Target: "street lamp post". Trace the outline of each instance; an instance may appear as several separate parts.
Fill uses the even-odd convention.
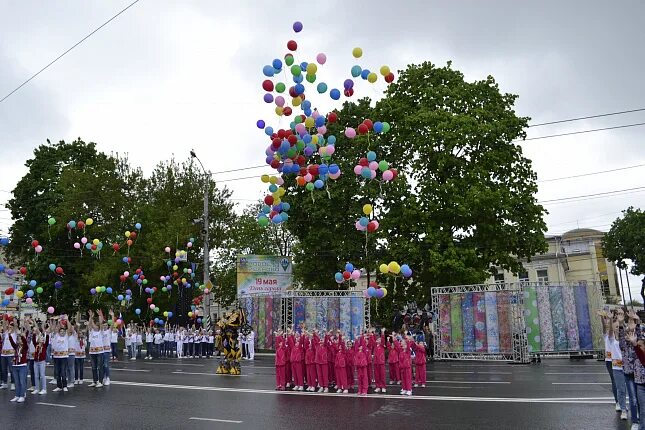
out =
[[[205,177],[204,186],[203,217],[202,221],[203,229],[202,231],[204,239],[203,254],[203,283],[205,287],[208,285],[210,276],[209,269],[209,189],[209,183],[210,173],[206,171],[201,161],[192,149],[190,152],[192,158],[195,158],[199,163],[204,173]],[[205,327],[210,320],[210,295],[204,294],[202,303],[203,309],[203,313],[202,320]]]

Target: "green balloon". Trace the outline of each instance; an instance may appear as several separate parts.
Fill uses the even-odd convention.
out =
[[[383,133],[387,133],[390,129],[390,127],[389,123],[385,122],[383,122]]]
[[[160,308],[156,307],[154,310],[155,313],[158,313],[160,310]]]
[[[186,269],[185,267],[183,270],[183,273],[187,273],[188,271],[187,267]]]
[[[382,160],[378,163],[378,167],[381,172],[383,172],[386,170],[388,170],[389,166],[388,162],[384,160]]]
[[[258,219],[258,224],[263,227],[269,226],[268,225],[269,223],[269,219],[267,217],[263,216]]]
[[[48,224],[51,226],[55,224],[56,224],[56,219],[52,217],[51,216],[48,220]]]
[[[314,83],[316,81],[316,77],[315,73],[314,75],[307,74],[306,77],[307,82],[312,83]]]
[[[294,120],[295,124],[298,124],[302,122],[302,117],[300,115],[296,115],[298,116],[295,116]]]
[[[143,282],[144,285],[147,285],[148,281],[147,279],[144,279]]]
[[[306,190],[311,191],[315,190],[314,189],[314,184],[310,182],[306,184]]]
[[[298,151],[300,151],[304,150],[305,146],[305,144],[302,140],[298,140],[296,144],[296,147]]]
[[[42,287],[38,287],[36,290],[36,291],[38,294],[42,294],[43,293],[43,289]]]
[[[281,93],[282,93],[286,90],[286,86],[284,83],[280,82],[278,82],[275,86],[275,88],[276,92]]]
[[[294,61],[294,59],[293,55],[289,54],[286,54],[284,59],[287,66],[289,66],[293,65]]]
[[[112,325],[113,322],[112,319],[108,319],[107,322],[108,325]]]
[[[296,76],[300,76],[302,74],[302,70],[300,66],[300,65],[295,64],[291,66],[291,71],[292,75]]]
[[[162,287],[162,292],[167,292],[167,287]]]
[[[291,147],[287,152],[287,157],[292,158],[296,155],[297,151],[298,150],[294,147]]]

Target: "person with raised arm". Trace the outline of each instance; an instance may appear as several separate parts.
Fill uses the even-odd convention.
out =
[[[28,334],[24,328],[18,329],[17,324],[13,329],[14,336],[9,336],[8,338],[15,352],[13,360],[12,370],[16,388],[15,393],[15,397],[9,401],[20,403],[24,402],[26,397],[27,379],[27,361],[28,345],[26,335]]]
[[[109,327],[108,323],[105,319],[103,314],[101,310],[99,310],[98,313],[102,339],[103,345],[103,367],[104,377],[102,381],[104,386],[110,386],[110,376],[111,346],[111,341],[112,333]],[[114,320],[114,314],[111,309],[109,312],[113,322]]]
[[[373,353],[373,360],[375,379],[375,386],[376,384],[375,392],[377,393],[381,392],[386,393],[385,359],[385,350],[384,346],[385,342],[385,327],[381,331],[381,336],[375,338]]]
[[[46,361],[47,349],[49,345],[50,335],[41,327],[36,328],[32,321],[28,320],[32,325],[32,344],[34,347],[34,367],[36,382],[35,380],[36,388],[33,394],[45,395],[47,392],[45,371],[46,367]]]
[[[103,386],[102,382],[104,378],[103,354],[104,350],[103,346],[103,338],[100,326],[101,317],[99,315],[99,324],[97,325],[94,320],[94,314],[92,310],[90,310],[88,319],[89,333],[89,349],[91,362],[93,382],[88,386],[100,388]]]
[[[66,330],[57,319],[53,323],[54,334],[51,341],[52,349],[52,353],[54,360],[54,366],[56,371],[57,381],[57,387],[52,391],[57,392],[63,391],[68,392],[67,381],[67,368],[69,353],[69,337]]]
[[[8,375],[10,375],[11,381],[11,390],[15,390],[15,383],[11,369],[15,352],[9,339],[11,337],[16,340],[13,330],[15,324],[14,319],[7,323],[7,320],[3,318],[3,327],[2,334],[0,338],[0,389],[8,389]]]
[[[615,318],[608,323],[608,337],[612,360],[612,368],[618,401],[621,411],[621,420],[627,420],[626,397],[626,387],[623,369],[623,359],[618,340],[617,340],[619,324],[624,318],[624,310],[621,308],[617,308],[615,314]]]
[[[616,411],[619,412],[621,411],[616,390],[616,387],[614,379],[614,374],[612,368],[612,357],[611,346],[608,335],[608,328],[611,322],[612,315],[606,310],[599,310],[598,315],[601,319],[601,323],[602,327],[604,344],[605,350],[605,360],[606,368],[609,374],[611,382],[612,388],[612,393],[615,401],[616,407]]]

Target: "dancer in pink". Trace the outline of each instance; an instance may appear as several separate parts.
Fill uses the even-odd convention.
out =
[[[348,393],[346,366],[346,361],[345,346],[342,341],[342,340],[338,341],[336,346],[337,348],[335,356],[335,374],[337,378],[337,387],[338,385],[337,393]]]
[[[415,352],[415,357],[414,361],[415,365],[415,380],[414,387],[425,387],[426,381],[426,351],[424,342],[417,342],[416,344],[412,342],[412,348]]]
[[[282,340],[279,340],[277,344],[276,351],[275,359],[276,377],[276,389],[281,391],[285,389],[286,379],[285,369],[286,363],[286,348]]]
[[[353,389],[354,385],[354,377],[355,363],[354,359],[355,351],[353,345],[351,341],[347,341],[346,344],[346,378],[348,389]]]
[[[384,346],[385,342],[385,334],[384,336],[385,329],[382,329],[381,337],[376,337],[373,350],[373,361],[375,381],[376,388],[375,391],[377,393],[381,392],[386,393],[385,361],[385,350]]]
[[[396,342],[395,346],[398,352],[399,358],[399,369],[401,380],[402,389],[401,392],[402,395],[412,395],[412,380],[411,357],[411,348],[408,342],[412,343],[413,341],[410,337],[407,342],[404,338],[400,342],[393,340],[393,342]]]
[[[357,369],[358,383],[358,396],[366,396],[368,389],[369,385],[368,374],[368,363],[367,354],[365,351],[363,346],[358,346],[358,349],[355,354],[354,359],[355,364]]]
[[[388,361],[389,369],[390,385],[396,384],[400,384],[399,361],[399,354],[395,346],[395,340],[393,336],[391,336],[390,341],[387,346],[388,350]]]
[[[310,336],[309,336],[306,342],[305,360],[307,385],[308,385],[307,391],[311,392],[315,391],[317,378],[316,375],[316,360],[315,362],[316,353],[314,344]]]
[[[315,359],[319,389],[318,392],[328,392],[328,387],[329,383],[328,376],[327,348],[323,340],[318,338],[318,337],[314,332],[314,342],[316,342]]]
[[[303,351],[300,338],[296,337],[294,340],[294,344],[291,348],[290,356],[290,360],[294,382],[294,391],[304,391],[304,379],[302,363],[303,359]]]

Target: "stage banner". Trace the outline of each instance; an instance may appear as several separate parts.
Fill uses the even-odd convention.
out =
[[[292,263],[290,257],[286,257],[262,255],[237,255],[237,295],[241,298],[252,294],[265,293],[279,294],[291,288],[292,284]]]

